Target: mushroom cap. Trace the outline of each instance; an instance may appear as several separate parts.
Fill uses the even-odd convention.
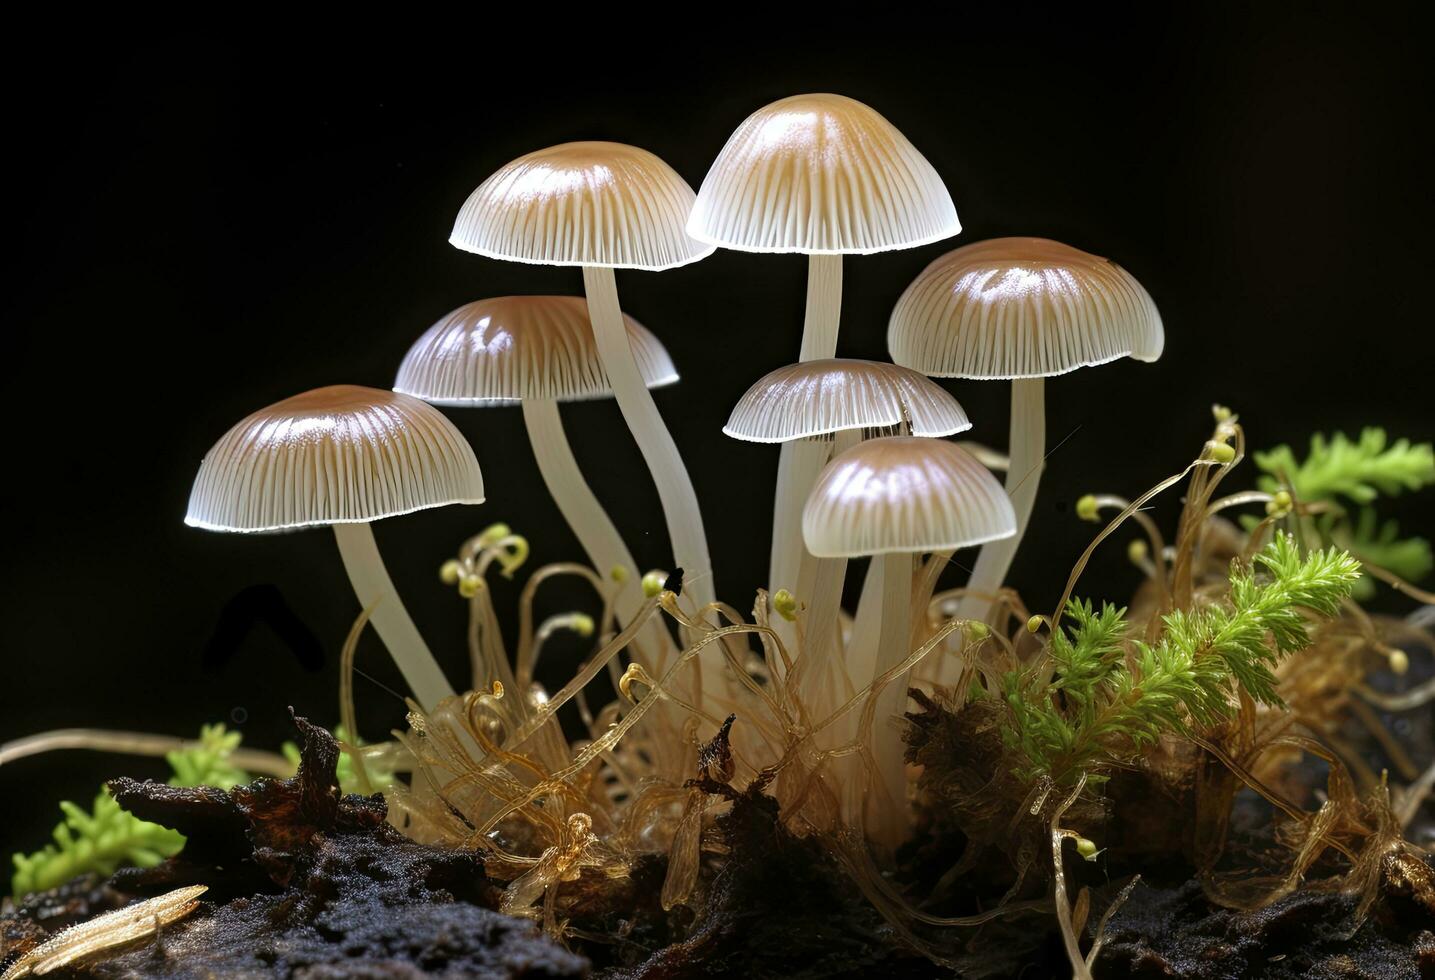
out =
[[[403,393],[341,384],[308,391],[255,412],[231,428],[204,457],[193,487],[185,523],[206,529],[241,532],[276,531],[310,526],[372,521],[423,509],[457,503],[482,503],[485,494],[479,467],[470,444],[441,412],[421,400]]]
[[[510,296],[475,301],[457,308],[435,323],[410,347],[399,369],[394,389],[435,404],[456,406],[509,403],[526,399],[581,400],[610,397],[610,384],[599,358],[585,299],[571,296]],[[624,315],[629,341],[644,383],[651,389],[678,381],[679,377],[665,348],[652,333],[631,317]]]
[[[695,197],[691,187],[671,168],[651,152],[623,144],[592,141],[568,143],[529,153],[500,168],[475,189],[459,211],[449,242],[460,249],[495,258],[544,265],[580,265],[659,270],[688,264],[709,255],[714,248],[691,239],[684,228]]]
[[[1050,377],[1127,356],[1143,361],[1158,360],[1164,347],[1164,332],[1159,312],[1149,294],[1126,270],[1109,260],[1051,240],[1013,237],[988,240],[957,248],[933,261],[900,296],[889,322],[888,343],[893,360],[930,376],[990,379]]]
[[[972,426],[959,403],[945,390],[920,373],[888,362],[835,358],[800,362],[777,369],[757,381],[737,403],[723,431],[731,437],[756,442],[784,442],[851,429],[874,429],[892,427],[906,421],[913,436],[940,437],[967,430]]]
[[[803,514],[803,537],[808,550],[816,557],[854,557],[894,553],[914,553],[955,549],[1013,536],[1018,526],[1008,494],[985,467],[953,442],[916,437],[889,437],[866,441],[836,456],[821,473],[808,498]]]
[[[693,238],[734,249],[757,252],[868,253],[917,246],[953,236],[961,230],[956,211],[945,185],[930,164],[890,122],[865,104],[835,94],[808,94],[781,99],[748,116],[729,139],[703,181],[687,227]]]

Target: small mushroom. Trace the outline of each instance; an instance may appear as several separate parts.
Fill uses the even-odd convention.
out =
[[[921,373],[890,363],[866,360],[830,358],[801,362],[776,369],[755,382],[736,404],[723,431],[733,438],[755,442],[772,443],[814,438],[852,430],[905,430],[900,433],[934,438],[966,431],[972,426],[957,400]]]
[[[824,359],[802,362],[777,369],[757,381],[737,403],[724,430],[731,437],[750,441],[792,443],[799,465],[816,473],[831,457],[857,443],[865,431],[939,437],[967,430],[971,425],[959,404],[950,394],[920,373],[889,363],[852,359]],[[846,562],[844,558],[803,561],[796,582],[788,583],[806,605],[803,656],[806,667],[799,686],[804,693],[827,682],[828,661],[838,654],[835,642]],[[777,506],[800,514],[806,499],[805,492],[792,500],[780,500]],[[791,493],[797,489],[790,483],[784,488]]]
[[[461,433],[436,409],[417,398],[390,391],[341,384],[317,389],[289,398],[252,414],[231,428],[203,458],[191,493],[185,523],[203,529],[234,532],[270,532],[326,525],[333,527],[340,554],[361,607],[372,610],[370,619],[417,699],[427,710],[454,693],[395,591],[378,550],[370,522],[437,506],[482,503],[484,496],[482,477],[472,449]]]
[[[546,486],[600,575],[626,573],[617,606],[620,616],[631,619],[643,601],[636,564],[623,539],[581,473],[562,424],[557,403],[612,397],[612,390],[599,356],[586,304],[580,296],[512,296],[473,301],[454,310],[430,327],[409,349],[399,369],[394,389],[442,406],[521,405],[529,440]],[[641,378],[649,389],[672,383],[679,379],[668,353],[654,335],[626,314],[623,323]]]
[[[619,406],[657,486],[677,565],[686,570],[688,590],[700,608],[715,597],[711,564],[697,497],[674,441],[662,421],[637,364],[620,309],[613,269],[665,270],[700,260],[714,250],[690,238],[683,229],[695,195],[685,181],[656,155],[631,146],[608,142],[573,142],[529,153],[501,167],[472,192],[458,214],[450,240],[455,247],[493,258],[539,264],[582,267],[585,292],[599,357]]]
[[[1017,522],[1009,497],[990,472],[960,447],[943,440],[914,437],[888,437],[866,441],[836,456],[823,470],[804,507],[802,528],[806,546],[813,555],[823,558],[873,557],[882,564],[880,634],[874,664],[848,662],[849,675],[860,686],[898,665],[912,653],[913,557],[924,552],[947,551],[1013,537]],[[900,807],[906,798],[901,735],[888,721],[899,714],[906,699],[907,673],[890,680],[878,697],[871,734],[873,753],[893,803]],[[888,826],[899,836],[900,823],[879,823],[879,827]]]
[[[963,603],[962,617],[983,616],[990,603],[978,597],[1001,587],[1034,505],[1045,452],[1044,378],[1126,357],[1152,362],[1161,355],[1165,340],[1161,318],[1149,294],[1129,273],[1114,262],[1053,241],[1037,238],[1000,238],[961,247],[933,261],[899,298],[889,322],[888,343],[894,361],[930,376],[1012,381],[1009,461],[1006,482],[1018,519],[1017,535],[983,548],[968,585],[974,597]]]
[[[809,276],[800,361],[825,359],[835,356],[842,294],[842,256],[914,247],[956,235],[961,229],[952,199],[935,169],[889,121],[864,103],[836,94],[803,94],[782,99],[753,112],[730,137],[701,185],[687,227],[694,239],[742,251],[809,254]],[[796,458],[795,450],[785,446],[780,457],[768,586],[790,585],[804,559],[800,530],[801,504],[822,464]]]

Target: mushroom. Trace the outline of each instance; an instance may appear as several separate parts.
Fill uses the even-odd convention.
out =
[[[835,454],[853,446],[866,431],[937,437],[964,431],[971,425],[961,407],[949,393],[919,373],[887,362],[834,358],[801,362],[777,369],[757,381],[737,403],[724,430],[730,437],[755,442],[805,443],[797,451],[812,458],[819,469]],[[796,595],[805,602],[802,690],[824,683],[833,653],[846,560],[804,561],[796,586]]]
[[[956,235],[961,230],[953,202],[937,172],[892,124],[865,104],[836,94],[806,94],[782,99],[754,112],[734,131],[703,181],[687,225],[689,234],[701,241],[742,251],[806,253],[809,257],[807,299],[800,360],[833,358],[839,326],[842,284],[842,256],[914,247]],[[784,445],[779,464],[768,586],[790,586],[804,557],[799,526],[803,502],[823,462]]]
[[[1009,496],[987,469],[957,445],[943,440],[917,437],[888,437],[868,440],[836,456],[821,473],[804,507],[802,527],[806,548],[816,557],[842,559],[871,555],[881,566],[880,636],[874,664],[848,662],[854,684],[863,685],[900,664],[912,651],[913,556],[926,552],[953,550],[1013,537],[1017,522]],[[906,698],[907,674],[891,679],[877,698],[871,735],[873,755],[893,803],[900,807],[906,797],[901,734],[886,721],[899,714]]]
[[[191,527],[230,532],[270,532],[324,525],[332,526],[343,562],[361,606],[371,611],[370,619],[420,704],[429,710],[454,692],[396,593],[373,538],[370,522],[423,509],[458,503],[477,504],[484,500],[482,477],[471,446],[441,412],[417,398],[395,392],[341,384],[308,391],[255,412],[231,428],[204,457],[192,490],[185,521]]]
[[[393,389],[438,405],[461,406],[521,404],[529,440],[545,484],[597,571],[619,578],[618,613],[627,621],[643,603],[637,566],[625,542],[582,475],[562,425],[557,403],[612,397],[611,385],[600,361],[587,308],[581,296],[510,296],[469,302],[447,314],[416,340],[403,359]],[[631,317],[622,318],[642,382],[651,389],[679,379],[668,353],[655,336]]]
[[[1005,482],[1017,515],[1017,534],[982,549],[968,584],[970,594],[958,614],[963,617],[984,616],[1004,579],[1028,522],[1038,488],[1045,450],[1044,378],[1128,356],[1150,362],[1161,355],[1165,339],[1160,315],[1147,291],[1118,264],[1054,241],[1037,238],[1000,238],[960,247],[935,260],[913,282],[896,303],[889,325],[888,344],[894,361],[930,376],[1012,381],[1009,463]]]
[[[656,156],[638,148],[610,142],[574,142],[530,153],[500,168],[473,191],[458,213],[450,240],[455,247],[490,257],[528,263],[582,267],[586,298],[598,354],[613,393],[657,486],[677,565],[685,570],[686,590],[700,609],[715,597],[709,554],[696,494],[673,439],[663,423],[637,363],[619,305],[613,269],[664,270],[697,261],[714,250],[691,239],[683,229],[695,195],[681,177]]]

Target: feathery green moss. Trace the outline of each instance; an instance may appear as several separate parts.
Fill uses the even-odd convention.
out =
[[[1047,659],[1032,668],[1006,674],[1003,693],[1011,714],[1002,735],[1021,758],[1018,774],[1029,780],[1047,776],[1060,786],[1074,783],[1082,773],[1099,782],[1103,770],[1155,742],[1162,735],[1211,725],[1233,714],[1242,691],[1260,703],[1280,706],[1273,669],[1280,659],[1309,645],[1308,614],[1332,617],[1360,574],[1358,562],[1339,549],[1318,550],[1303,556],[1291,535],[1281,534],[1256,557],[1255,568],[1232,566],[1228,602],[1191,611],[1175,611],[1163,618],[1164,632],[1155,644],[1126,638],[1124,610],[1107,605],[1097,614],[1088,603],[1072,601],[1066,612],[1072,622],[1066,633],[1053,634]]]

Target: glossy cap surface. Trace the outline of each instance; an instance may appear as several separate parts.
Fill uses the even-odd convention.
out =
[[[987,469],[953,442],[913,437],[871,439],[836,456],[823,471],[810,494],[803,513],[803,537],[808,550],[816,557],[851,557],[895,553],[916,553],[962,548],[1015,535],[1016,519],[1008,494]]]
[[[386,390],[343,385],[316,389],[276,403],[243,419],[219,440],[202,461],[190,498],[186,524],[211,530],[258,532],[340,523],[363,522],[454,503],[482,503],[485,494],[478,463],[468,442],[440,411],[417,398]]]
[[[474,190],[459,212],[449,242],[460,249],[506,260],[549,265],[583,265],[659,270],[691,263],[711,253],[714,249],[689,237],[684,228],[695,198],[691,187],[656,155],[632,146],[607,142],[574,142],[526,154],[501,168]]]
[[[1047,377],[1129,356],[1144,361],[1158,360],[1164,347],[1164,327],[1153,300],[1136,279],[1116,263],[1057,242],[1036,238],[1002,238],[965,245],[935,260],[911,284],[897,302],[889,322],[888,343],[893,360],[929,376],[992,379]]]
[[[890,363],[836,358],[800,362],[780,368],[758,380],[736,404],[723,432],[735,438],[757,442],[783,442],[851,429],[884,429],[906,423],[912,436],[942,437],[969,429],[971,425],[960,405],[949,393],[920,373]]]
[[[951,197],[933,167],[891,123],[867,105],[839,95],[815,94],[790,97],[770,104],[749,116],[730,137],[703,182],[687,228],[694,237],[723,247],[757,252],[866,253],[917,246],[957,234],[961,229]]]
[[[568,296],[509,296],[475,301],[455,309],[429,328],[410,348],[399,369],[394,389],[442,405],[471,405],[537,399],[569,401],[610,397],[609,380],[600,362],[585,299]],[[624,315],[629,341],[642,378],[649,389],[672,383],[679,377],[666,350],[655,336],[631,317]]]

